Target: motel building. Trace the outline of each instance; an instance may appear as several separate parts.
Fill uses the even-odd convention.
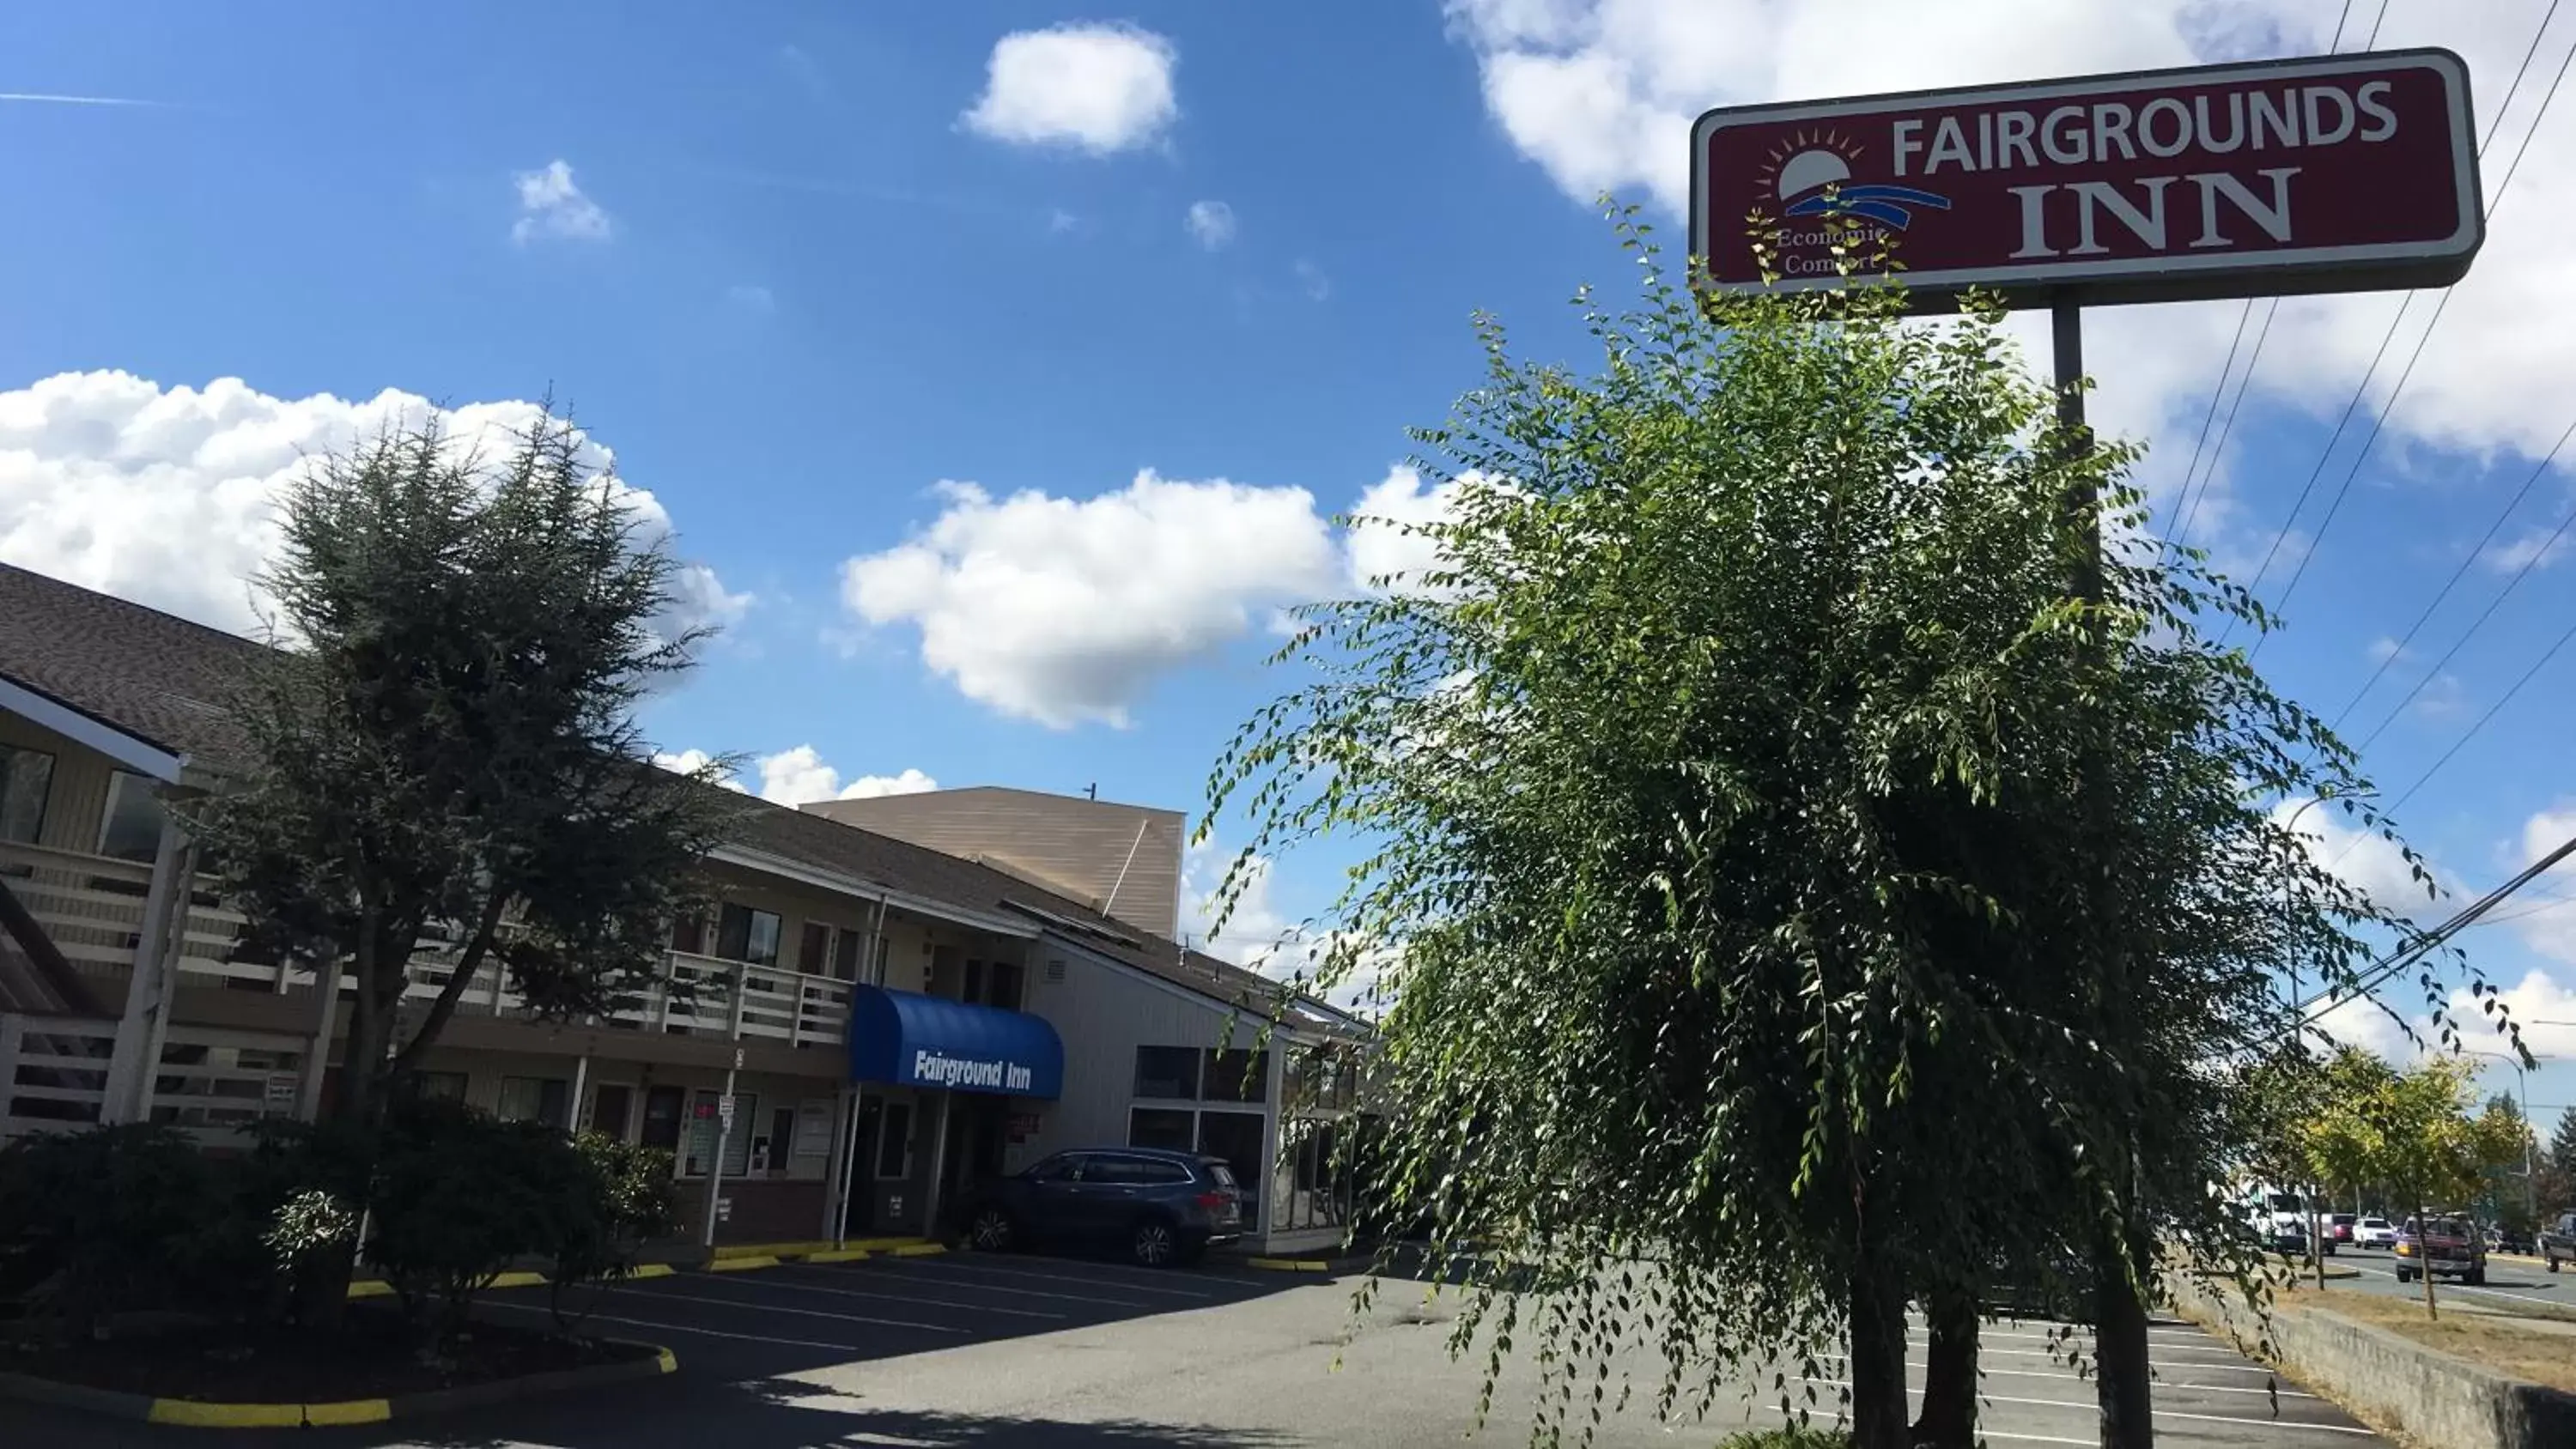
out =
[[[1176,942],[1183,826],[1178,813],[1012,790],[966,789],[790,810],[744,797],[739,832],[705,862],[716,902],[706,918],[675,922],[663,977],[614,1016],[550,1023],[526,1011],[495,962],[482,967],[426,1061],[422,1085],[505,1117],[604,1132],[671,1152],[690,1240],[719,1244],[947,1233],[974,1183],[1065,1148],[1128,1145],[1197,1149],[1226,1159],[1248,1194],[1246,1247],[1280,1253],[1335,1244],[1351,1211],[1350,1185],[1333,1173],[1334,1143],[1359,1125],[1351,1089],[1365,1024]],[[8,565],[0,565],[0,1138],[131,1121],[169,1122],[221,1151],[261,1117],[312,1117],[337,1074],[347,982],[319,990],[314,963],[261,955],[203,877],[162,792],[222,788],[245,760],[221,703],[264,646]],[[453,946],[425,939],[411,962],[398,1037],[449,979]]]

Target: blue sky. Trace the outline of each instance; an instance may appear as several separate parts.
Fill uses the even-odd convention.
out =
[[[0,483],[0,557],[238,627],[248,607],[235,578],[262,555],[264,490],[306,450],[430,399],[485,425],[552,388],[674,529],[726,631],[695,678],[651,713],[665,746],[751,755],[750,783],[810,796],[878,776],[1075,790],[1195,810],[1224,735],[1271,688],[1257,664],[1279,606],[1349,586],[1351,553],[1324,518],[1359,503],[1428,506],[1393,468],[1477,370],[1469,312],[1499,311],[1535,355],[1580,357],[1565,295],[1622,267],[1587,197],[1612,186],[1676,225],[1687,119],[1710,105],[2325,49],[2341,0],[1965,0],[1935,8],[1876,0],[1463,0],[1451,5],[1347,1],[1299,6],[453,4],[430,21],[326,4],[15,6],[0,17],[0,92],[149,102],[0,101]],[[2551,240],[2576,218],[2576,103],[2539,110],[2576,27],[2557,22],[2500,125],[2487,188],[2528,131],[2529,148],[2486,250],[2391,408],[2393,379],[2432,305],[2419,300],[2374,381],[2362,380],[2399,300],[2379,295],[2283,305],[2194,535],[2244,573],[2283,537],[2264,596],[2316,545],[2263,665],[2285,689],[2335,716],[2571,421],[2575,291]],[[2566,748],[2576,657],[2558,657],[2507,703],[2400,812],[2447,879],[2481,889],[2576,828],[2576,768]],[[2092,332],[2099,421],[2153,446],[2145,481],[2171,497],[2241,311],[2232,302],[2102,313]],[[2549,556],[2371,744],[2368,764],[2392,794],[2414,783],[2576,619],[2576,568]],[[2550,472],[2347,724],[2369,734],[2571,505],[2570,476]],[[2545,5],[2389,0],[2376,43],[2459,48],[2493,119]],[[2472,931],[2479,962],[2536,1012],[2576,1018],[2576,905]],[[2316,524],[2361,441],[2348,429],[2299,521],[2288,512],[2355,389],[2388,424],[2319,544]],[[1266,913],[1292,920],[1330,892],[1329,859],[1284,862]],[[2576,1065],[2534,1075],[2535,1101],[2576,1103]],[[2387,863],[2364,849],[2345,868],[2380,881]],[[2576,1057],[2576,1028],[2538,1043]],[[2345,49],[2378,13],[2360,0]]]

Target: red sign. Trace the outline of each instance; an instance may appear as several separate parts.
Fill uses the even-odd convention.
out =
[[[1693,128],[1692,254],[1707,259],[1705,285],[1723,291],[1779,289],[1826,287],[1838,282],[1835,242],[1864,258],[1885,243],[1920,309],[1938,308],[1971,286],[2004,293],[2016,305],[2039,305],[2066,291],[2087,304],[2447,285],[2464,275],[2484,236],[2466,67],[2454,53],[2429,48],[1710,111]]]

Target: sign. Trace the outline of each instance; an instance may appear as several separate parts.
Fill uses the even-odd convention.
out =
[[[717,1115],[723,1128],[729,1130],[736,1116],[736,1099],[729,1094],[720,1097],[717,1102]]]
[[[295,1105],[300,1084],[297,1076],[286,1074],[270,1074],[265,1081],[265,1101],[270,1108],[292,1109]]]
[[[1032,1112],[1014,1112],[1009,1115],[1006,1124],[1007,1140],[1012,1143],[1022,1143],[1036,1136],[1042,1128],[1042,1119],[1040,1114]]]
[[[931,1048],[914,1051],[908,1081],[917,1085],[1016,1092],[1026,1092],[1032,1089],[1033,1068],[1008,1058],[954,1056]]]
[[[1721,292],[1815,289],[1839,283],[1836,242],[1864,261],[1884,247],[1897,263],[1917,311],[1943,309],[1970,286],[2003,293],[2012,305],[2040,305],[2062,291],[2085,303],[2160,301],[2447,285],[2465,274],[2484,234],[2466,66],[2449,50],[2419,49],[1713,110],[1692,128],[1691,253],[1708,261],[1702,287]]]

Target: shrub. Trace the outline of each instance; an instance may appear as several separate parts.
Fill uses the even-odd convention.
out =
[[[207,1163],[189,1137],[164,1125],[132,1124],[82,1132],[26,1136],[0,1149],[0,1252],[5,1252],[10,1290],[25,1295],[33,1322],[93,1334],[112,1313],[169,1304],[192,1273],[212,1215],[215,1181]]]
[[[1720,1442],[1719,1449],[1850,1449],[1851,1439],[1846,1430],[1794,1427],[1742,1432]]]
[[[517,1258],[547,1253],[596,1229],[583,1220],[599,1202],[589,1167],[556,1130],[534,1124],[500,1121],[450,1100],[419,1099],[397,1102],[388,1111],[371,1185],[372,1229],[363,1251],[388,1281],[421,1334],[424,1353],[437,1353],[465,1325],[475,1297]]]
[[[555,1221],[554,1240],[547,1249],[554,1262],[552,1305],[558,1324],[565,1324],[564,1289],[629,1276],[643,1245],[678,1231],[677,1191],[669,1152],[625,1143],[600,1133],[583,1133],[570,1146],[582,1165],[581,1200],[563,1205]]]

